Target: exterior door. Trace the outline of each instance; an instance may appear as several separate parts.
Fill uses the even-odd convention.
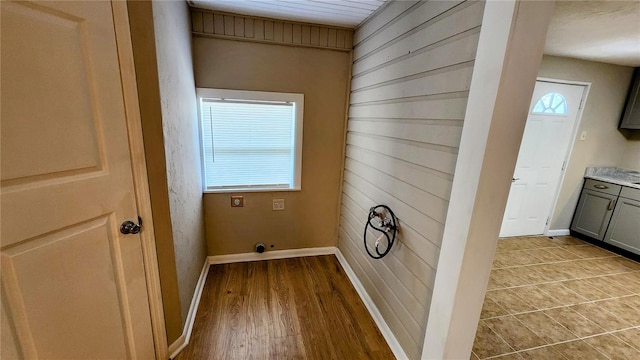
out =
[[[560,183],[563,167],[571,142],[571,136],[576,123],[583,92],[585,86],[562,84],[537,80],[523,137],[519,152],[510,192],[500,233],[501,237],[543,234]]]
[[[118,229],[124,220],[138,220],[129,145],[112,5],[106,1],[60,2],[13,2],[1,1],[1,26],[2,36],[1,59],[2,83],[1,104],[1,240],[0,244],[2,296],[2,358],[55,359],[151,359],[155,357],[140,235],[122,235]]]

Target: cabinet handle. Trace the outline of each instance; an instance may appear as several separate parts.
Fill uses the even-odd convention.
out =
[[[607,189],[610,187],[603,185],[601,185],[597,184],[599,185],[594,185],[595,188],[600,189]]]
[[[616,201],[615,199],[611,199],[609,203],[608,210],[613,210],[615,207]]]

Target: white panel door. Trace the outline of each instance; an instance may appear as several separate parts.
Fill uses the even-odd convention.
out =
[[[500,233],[501,237],[543,234],[561,178],[563,167],[569,148],[573,131],[576,123],[583,92],[584,86],[537,81],[534,92],[521,145]]]
[[[1,258],[3,358],[52,359],[153,359],[154,350],[140,236],[120,234],[119,228],[123,220],[137,220],[137,215],[121,76],[111,2],[105,1],[62,2],[13,2],[1,1],[1,70],[2,74],[1,113]]]

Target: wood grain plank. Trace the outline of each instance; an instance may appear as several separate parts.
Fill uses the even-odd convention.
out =
[[[310,26],[306,25],[302,25],[301,28],[301,43],[304,44],[310,44]]]
[[[373,87],[366,89],[352,92],[350,99],[351,104],[355,104],[367,102],[390,100],[411,97],[466,91],[469,91],[470,87],[471,78],[473,71],[473,62],[465,63],[421,74],[409,79],[392,82],[385,85]]]
[[[240,16],[234,16],[234,35],[240,37],[244,37],[245,26],[244,28],[244,26],[245,18]]]
[[[202,295],[190,344],[177,356],[175,360],[198,359],[323,359],[332,358],[355,359],[394,359],[393,354],[334,256],[312,257],[217,265],[212,265]]]
[[[204,33],[213,34],[214,32],[214,18],[212,13],[203,13],[203,31]]]
[[[251,39],[255,38],[254,37],[254,22],[255,20],[251,18],[245,18],[245,37]]]
[[[411,163],[425,167],[429,169],[441,172],[445,174],[452,175],[455,167],[456,155],[451,153],[446,153],[436,150],[396,141],[392,139],[381,138],[366,136],[361,134],[349,133],[347,137],[348,144],[354,145],[368,150],[378,152],[393,158],[399,158]]]
[[[328,42],[328,33],[329,29],[325,27],[320,27],[319,30],[319,46],[327,46]]]
[[[471,61],[475,59],[479,34],[475,33],[464,37],[452,42],[434,48],[427,51],[414,54],[409,54],[401,58],[397,61],[386,64],[384,66],[369,69],[354,77],[352,83],[352,90],[357,90],[361,88],[383,83],[389,81],[457,64]],[[356,65],[354,62],[354,69]]]
[[[292,43],[293,41],[293,24],[289,23],[284,23],[283,28],[283,42],[288,43]]]
[[[274,33],[273,35],[274,29],[274,22],[269,20],[265,20],[264,23],[264,39],[273,41],[274,39]]]
[[[254,24],[254,39],[259,40],[265,40],[265,25],[263,20],[259,19],[255,19]]]
[[[304,266],[300,258],[284,259],[288,277],[292,285],[296,301],[296,310],[300,324],[302,338],[307,350],[306,352],[310,359],[328,359],[337,358],[334,346],[322,346],[321,344],[331,343],[329,333],[322,331],[316,331],[320,328],[325,329],[330,329],[325,318],[311,285],[312,281],[311,276],[307,273],[303,271]]]
[[[412,33],[399,41],[395,41],[382,48],[371,49],[367,54],[364,48],[354,49],[354,58],[358,65],[354,72],[357,73],[365,69],[380,65],[383,62],[387,62],[410,52],[414,52],[418,50],[480,26],[482,19],[482,3],[467,7],[418,31]]]
[[[200,11],[195,11],[191,13],[192,17],[192,30],[195,32],[203,32],[203,13]]]
[[[460,95],[452,98],[443,98],[427,97],[423,100],[415,101],[401,101],[390,103],[368,103],[349,107],[349,118],[373,118],[377,117],[386,118],[419,119],[458,120],[463,120],[466,109],[467,99],[466,95],[461,93]]]
[[[315,46],[319,45],[319,40],[320,28],[316,26],[312,26],[310,29],[310,44]]]
[[[327,46],[329,47],[333,47],[333,48],[337,47],[337,30],[333,28],[329,28],[328,33],[328,41]]]
[[[296,44],[301,44],[301,25],[299,24],[293,24],[293,30],[292,28],[293,38],[293,43]]]
[[[345,35],[345,41],[344,48],[347,49],[352,49],[353,47],[353,32],[351,31],[347,31]]]
[[[338,30],[336,36],[336,47],[340,48],[344,48],[345,46],[345,41],[346,31],[344,30]]]
[[[214,33],[219,35],[223,35],[225,34],[224,27],[224,19],[223,15],[219,14],[214,14]]]
[[[461,1],[457,0],[455,1],[428,1],[415,8],[403,17],[401,21],[397,21],[391,24],[383,31],[376,35],[358,44],[354,52],[354,59],[359,58],[390,42],[394,42],[399,40],[398,38],[413,29],[422,25],[425,26],[429,25],[428,21],[448,10],[458,5]]]
[[[432,124],[426,121],[378,121],[356,120],[354,119],[348,123],[348,130],[360,133],[383,136],[420,142],[428,144],[439,145],[457,148],[460,143],[462,128],[462,122],[455,121],[451,121],[451,124]]]
[[[225,15],[223,16],[224,20],[224,34],[230,36],[236,35],[235,34],[235,21],[234,16],[229,15]]]
[[[273,40],[275,41],[282,42],[283,40],[283,22],[277,21],[275,23],[274,21],[273,34]]]
[[[356,45],[365,39],[371,36],[410,8],[418,3],[418,1],[394,1],[370,18],[364,23],[360,25],[355,33],[354,42]]]

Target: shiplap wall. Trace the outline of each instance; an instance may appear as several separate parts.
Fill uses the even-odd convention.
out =
[[[351,91],[339,237],[339,248],[359,278],[408,356],[413,359],[420,358],[445,221],[482,19],[484,3],[476,1],[392,1],[376,13],[355,31]],[[386,204],[392,208],[400,220],[400,238],[389,255],[380,261],[369,258],[362,245],[362,232],[369,208],[377,204]],[[370,239],[375,239],[378,234],[370,233]]]
[[[273,43],[285,45],[324,48],[342,51],[351,51],[353,42],[353,31],[349,29],[322,25],[306,24],[302,23],[262,18],[191,8],[192,22],[192,31],[195,36],[207,36],[237,40]]]

